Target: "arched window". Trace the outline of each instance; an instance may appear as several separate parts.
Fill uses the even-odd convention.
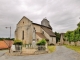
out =
[[[44,31],[42,31],[42,34],[44,34]]]
[[[34,29],[35,31],[35,26]]]
[[[22,40],[24,40],[24,31],[22,31]]]

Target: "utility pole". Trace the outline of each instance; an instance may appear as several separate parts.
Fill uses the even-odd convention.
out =
[[[10,38],[11,40],[11,26],[9,27],[5,27],[6,29],[9,28],[10,30]],[[8,45],[9,50],[9,54],[10,52],[10,40],[9,42],[9,47]]]

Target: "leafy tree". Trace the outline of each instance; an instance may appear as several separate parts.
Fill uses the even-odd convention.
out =
[[[70,42],[75,40],[75,37],[74,32],[71,32],[70,35]]]
[[[79,27],[80,27],[80,22],[76,25]]]
[[[71,37],[70,39],[71,34],[70,36],[71,32],[72,31],[67,31],[65,35],[66,39],[71,42]]]
[[[77,25],[78,27],[73,31],[68,31],[65,33],[65,37],[68,41],[72,42],[71,41],[77,42],[75,41],[80,41],[80,21]]]
[[[59,42],[60,40],[60,33],[56,32],[55,31],[56,38],[56,42]]]

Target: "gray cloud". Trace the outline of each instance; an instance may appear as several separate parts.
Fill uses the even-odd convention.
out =
[[[6,26],[11,26],[12,28],[12,37],[14,37],[14,33],[16,26],[16,25],[23,16],[25,16],[31,20],[36,23],[39,23],[40,25],[41,20],[46,17],[47,17],[47,18],[50,22],[51,26],[53,27],[53,31],[62,32],[66,32],[68,30],[73,30],[77,27],[76,24],[80,21],[79,16],[80,18],[80,0],[0,0],[0,37],[9,37],[9,29],[5,29]]]

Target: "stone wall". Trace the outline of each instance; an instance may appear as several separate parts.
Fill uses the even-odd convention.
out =
[[[74,42],[69,43],[69,41],[64,41],[64,44],[76,46],[80,46],[80,41]]]
[[[64,45],[65,44],[69,45],[69,41],[64,41]]]
[[[80,41],[77,41],[77,46],[80,46]]]
[[[35,27],[36,32],[41,32],[41,27],[39,25],[33,24],[33,27]]]
[[[75,47],[75,42],[71,42],[70,45],[74,45]]]

